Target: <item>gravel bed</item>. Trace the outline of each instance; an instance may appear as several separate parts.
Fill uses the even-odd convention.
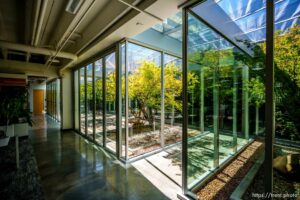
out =
[[[287,177],[275,170],[274,169],[273,178],[273,199],[291,199],[300,200],[300,177]],[[259,195],[265,194],[264,193],[264,167],[262,167],[259,171],[256,177],[251,185],[246,192],[243,198],[243,199],[247,200],[258,199]],[[299,153],[300,149],[296,150],[288,148],[275,146],[274,149],[274,157],[291,153]]]
[[[229,199],[230,196],[235,189],[236,188],[255,162],[258,157],[263,150],[263,143],[260,141],[254,141],[245,149],[231,162],[224,168],[214,176],[197,192],[196,192],[198,199],[213,200],[213,199],[218,200],[222,200]]]

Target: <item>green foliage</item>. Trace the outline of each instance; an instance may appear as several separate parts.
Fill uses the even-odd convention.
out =
[[[299,136],[298,132],[295,125],[289,117],[290,116],[285,115],[279,110],[277,110],[276,113],[276,125],[275,134],[281,138],[283,138],[291,140],[295,140],[300,139]]]
[[[169,110],[173,107],[180,112],[182,111],[182,99],[180,98],[182,93],[182,74],[181,69],[179,66],[175,66],[174,62],[167,64],[164,69],[165,90],[165,108]],[[189,76],[189,81],[188,79],[189,87],[191,87],[195,84],[193,82],[194,80],[192,76]]]
[[[287,33],[278,32],[276,35],[274,42],[275,46],[275,51],[274,60],[278,69],[285,73],[289,75],[289,77],[294,84],[298,86],[299,89],[300,85],[300,55],[299,57],[300,49],[300,25],[297,25],[290,29],[289,29]]]
[[[102,94],[103,96],[102,89],[103,91],[102,86],[103,84],[102,83],[103,79],[101,78],[97,80],[96,79],[95,86],[95,94],[96,98],[95,96],[97,102],[102,101],[103,97]]]
[[[153,112],[160,110],[161,104],[161,68],[153,62],[149,61],[143,61],[134,73],[133,73],[128,76],[129,99],[132,101],[137,101],[137,106],[138,110],[131,109],[131,113],[138,119],[147,119],[150,123],[153,119]],[[182,90],[182,77],[181,68],[175,65],[175,63],[171,63],[166,65],[164,70],[165,90],[165,108],[168,109],[173,108],[180,112],[182,111],[182,102],[181,98]],[[192,87],[194,81],[193,77],[189,77],[190,87]]]
[[[6,88],[2,88],[1,92],[0,93],[1,97],[0,102],[0,122],[2,126],[5,125],[9,125],[15,123],[19,123],[19,118],[23,118],[29,125],[32,125],[32,122],[30,113],[27,107],[28,93],[27,88],[23,87],[8,87]]]
[[[148,61],[143,61],[141,65],[137,68],[136,72],[133,73],[128,76],[128,89],[129,99],[134,100],[134,99],[138,100],[142,112],[146,115],[146,108],[151,109],[159,109],[160,105],[160,96],[161,84],[160,86],[161,78],[161,72],[160,67],[155,64],[155,63]]]
[[[110,102],[114,102],[116,98],[116,76],[115,72],[111,72],[106,75],[106,101]]]
[[[284,32],[277,32],[275,36],[274,45],[275,45],[274,52],[275,76],[276,109],[278,110],[276,118],[276,133],[280,136],[288,134],[290,139],[295,138],[299,138],[299,136],[294,136],[300,133],[300,122],[299,118],[300,110],[300,65],[299,61],[300,59],[299,55],[300,49],[300,25],[297,25]],[[254,57],[248,56],[239,52],[235,53],[235,56],[239,62],[243,63],[250,67],[250,75],[252,77],[257,77],[258,80],[253,79],[252,88],[256,91],[252,94],[253,98],[253,103],[260,103],[260,97],[260,95],[264,89],[262,84],[265,79],[265,51],[266,45],[265,43],[257,44],[252,44],[247,41],[241,41],[253,50]],[[251,70],[258,67],[263,69],[261,70]],[[264,103],[264,97],[261,101],[261,103]],[[278,112],[285,113],[285,115],[280,114]]]
[[[264,84],[259,76],[255,78],[251,78],[248,84],[248,90],[250,98],[249,101],[253,103],[255,106],[260,107],[264,102],[265,104],[265,88]]]

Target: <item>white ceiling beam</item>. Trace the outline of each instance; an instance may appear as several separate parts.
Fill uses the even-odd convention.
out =
[[[34,46],[37,46],[40,40],[41,31],[45,15],[48,3],[48,0],[43,0],[41,11],[39,16],[39,20],[37,26],[36,32],[34,40]]]
[[[12,43],[8,42],[0,41],[0,47],[2,48],[6,48],[6,49],[22,51],[36,54],[40,54],[44,55],[51,56],[55,55],[57,53],[57,57],[65,58],[67,59],[76,60],[77,58],[78,57],[74,54],[66,52],[59,52],[58,54],[56,51],[47,49],[45,48],[40,48],[27,45]]]
[[[41,0],[37,0],[35,6],[36,4],[35,10],[33,24],[32,36],[31,41],[31,45],[34,45],[35,37],[36,33],[36,29],[38,21],[38,17],[40,10]]]
[[[57,69],[53,67],[48,69],[42,64],[32,63],[28,63],[20,61],[5,60],[1,60],[0,58],[0,73],[13,73],[30,75],[37,76],[42,76],[53,77],[53,78],[58,76]]]

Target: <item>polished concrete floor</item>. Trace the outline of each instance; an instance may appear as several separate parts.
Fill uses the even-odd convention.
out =
[[[125,168],[110,155],[104,152],[87,141],[72,131],[60,131],[58,124],[49,118],[42,115],[34,117],[35,124],[30,131],[30,139],[33,145],[40,174],[43,187],[46,195],[46,199],[112,199],[132,199],[153,200],[168,199],[143,176],[134,168],[130,166]]]

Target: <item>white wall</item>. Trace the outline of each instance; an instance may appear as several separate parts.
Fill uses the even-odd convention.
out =
[[[73,127],[73,115],[72,100],[73,96],[72,91],[72,72],[70,69],[66,69],[68,70],[63,71],[62,76],[62,80],[61,84],[62,92],[61,98],[62,108],[62,113],[61,126],[63,130],[66,129],[72,129]]]
[[[42,90],[44,90],[44,109],[45,111],[46,102],[45,104],[46,90],[45,92],[46,88],[46,84],[30,84],[29,89],[29,100],[30,112],[33,112],[33,90],[37,89]]]

